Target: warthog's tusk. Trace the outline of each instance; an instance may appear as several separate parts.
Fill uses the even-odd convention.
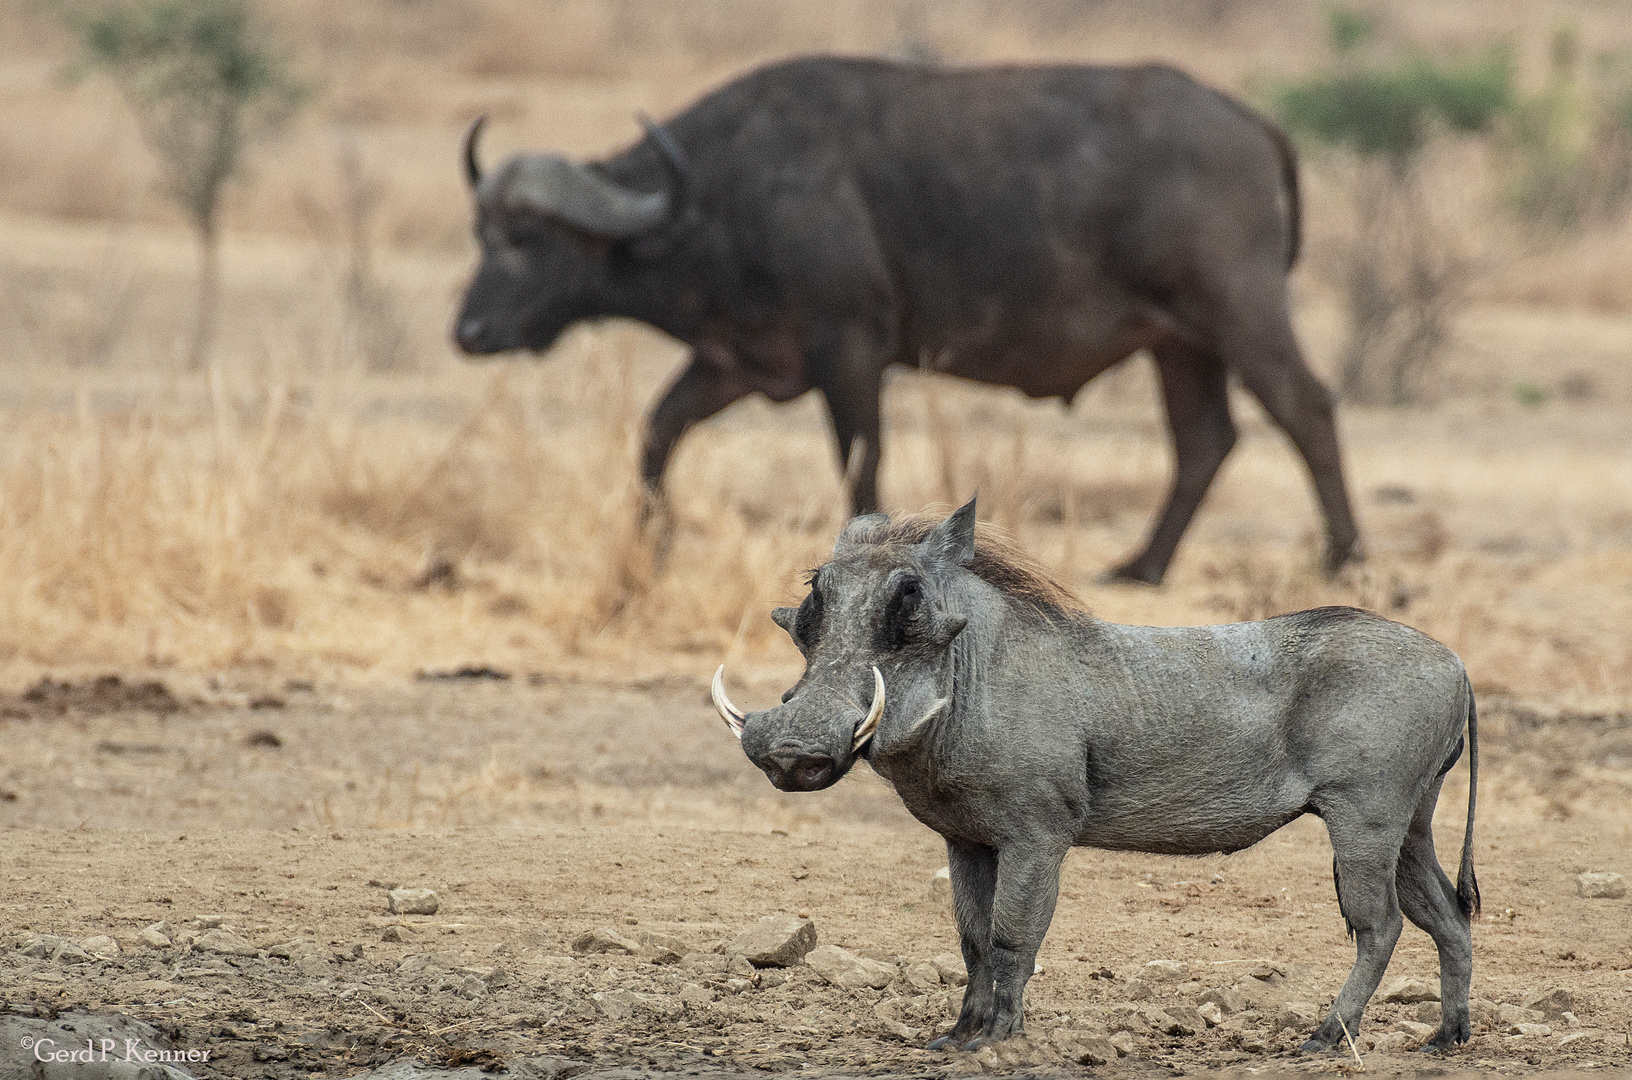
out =
[[[739,741],[742,737],[746,715],[731,702],[726,693],[723,681],[724,666],[722,663],[715,673],[712,684],[712,701],[718,713]]]
[[[852,749],[852,753],[857,752],[873,735],[883,714],[886,696],[884,678],[876,666],[872,669],[875,676],[875,694],[870,710],[855,732]]]

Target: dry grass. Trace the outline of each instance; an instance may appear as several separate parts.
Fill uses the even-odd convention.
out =
[[[231,197],[221,360],[207,377],[180,375],[176,353],[193,259],[182,224],[153,192],[153,168],[107,87],[59,80],[72,46],[33,5],[0,5],[0,88],[9,116],[0,140],[0,669],[0,684],[23,685],[47,670],[147,667],[202,674],[229,668],[389,676],[473,662],[514,670],[709,670],[723,653],[781,672],[794,656],[765,611],[797,596],[799,572],[821,559],[841,523],[839,479],[817,405],[746,402],[689,435],[672,468],[677,530],[666,561],[639,531],[633,458],[639,419],[680,360],[674,344],[625,325],[576,332],[546,361],[472,369],[450,355],[445,328],[472,255],[455,151],[459,130],[479,110],[496,118],[490,154],[529,144],[596,154],[636,135],[635,111],[663,113],[751,62],[801,49],[934,50],[953,59],[1170,59],[1237,90],[1321,58],[1319,11],[1282,0],[1100,5],[734,0],[680,6],[609,0],[332,5],[286,0],[269,5],[317,90],[313,106]],[[886,499],[903,510],[952,505],[978,489],[982,510],[1113,619],[1171,623],[1250,618],[1317,603],[1359,603],[1420,625],[1464,652],[1482,684],[1590,701],[1632,697],[1632,595],[1618,585],[1632,568],[1632,482],[1624,439],[1632,376],[1624,358],[1632,296],[1620,230],[1539,252],[1507,246],[1474,205],[1457,205],[1453,220],[1488,263],[1426,409],[1343,417],[1371,562],[1330,582],[1312,572],[1319,525],[1299,465],[1251,404],[1242,403],[1244,437],[1161,590],[1099,589],[1094,575],[1138,546],[1167,486],[1168,444],[1143,360],[1102,377],[1070,409],[907,372],[887,392]],[[1309,170],[1310,262],[1296,279],[1300,328],[1316,366],[1330,372],[1341,334],[1318,252],[1352,226],[1319,169]],[[1473,21],[1447,2],[1384,5],[1402,35],[1465,46],[1504,32],[1540,49],[1556,15],[1513,3]],[[1619,47],[1631,32],[1595,7],[1571,7],[1590,46]],[[366,264],[369,304],[351,285]]]

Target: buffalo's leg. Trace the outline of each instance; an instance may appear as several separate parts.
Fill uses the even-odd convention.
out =
[[[1274,422],[1287,433],[1309,470],[1325,520],[1326,544],[1322,565],[1331,572],[1354,556],[1359,536],[1346,487],[1331,394],[1307,366],[1291,326],[1284,297],[1265,301],[1248,316],[1238,315],[1228,321],[1219,347],[1226,364],[1239,372],[1244,383],[1264,407]]]
[[[1440,785],[1437,780],[1419,803],[1401,851],[1396,873],[1396,891],[1404,916],[1433,938],[1439,955],[1441,983],[1441,1020],[1439,1028],[1422,1050],[1445,1049],[1468,1040],[1472,1036],[1468,1005],[1472,970],[1472,929],[1459,907],[1454,886],[1440,866],[1434,849],[1431,825]]]
[[[878,511],[877,474],[881,459],[881,374],[890,350],[887,334],[872,332],[860,326],[848,325],[814,335],[806,353],[811,379],[824,396],[832,422],[840,472],[855,516]]]
[[[1010,845],[999,851],[996,887],[991,920],[992,1007],[983,1031],[963,1047],[968,1051],[1023,1031],[1023,1000],[1025,987],[1034,970],[1036,955],[1052,919],[1058,895],[1059,873],[1067,847],[1045,842]]]
[[[1334,851],[1340,909],[1355,939],[1357,958],[1325,1021],[1301,1047],[1303,1053],[1328,1049],[1343,1040],[1345,1029],[1350,1037],[1358,1034],[1361,1016],[1385,972],[1404,924],[1395,888],[1396,865],[1401,845],[1400,831],[1378,823],[1381,816],[1369,808],[1353,808],[1346,812],[1324,812]]]
[[[643,516],[648,518],[663,506],[663,475],[676,444],[692,425],[717,413],[749,393],[749,388],[736,378],[694,359],[669,387],[647,418],[643,443],[642,474],[647,500]]]
[[[998,872],[998,852],[982,845],[964,844],[949,839],[947,843],[955,919],[968,978],[962,1009],[952,1032],[931,1042],[928,1048],[934,1050],[958,1046],[983,1031],[990,1017],[993,1002],[992,935],[992,912]]]
[[[1183,344],[1172,342],[1154,347],[1175,454],[1175,473],[1166,506],[1142,553],[1112,571],[1111,578],[1155,584],[1161,581],[1179,542],[1220,467],[1236,441],[1236,431],[1229,413],[1226,368],[1216,358]]]

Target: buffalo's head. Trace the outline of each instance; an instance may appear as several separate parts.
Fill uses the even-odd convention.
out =
[[[453,334],[466,354],[486,355],[519,348],[545,350],[574,321],[598,314],[597,296],[613,246],[657,233],[675,219],[684,190],[684,163],[679,148],[663,128],[642,119],[662,158],[668,181],[665,190],[643,192],[616,183],[597,166],[546,153],[515,154],[485,176],[480,168],[476,145],[486,117],[473,123],[464,140],[464,167],[476,206],[475,234],[481,249],[481,262],[467,291]]]
[[[952,690],[951,645],[968,623],[969,575],[965,568],[975,555],[975,505],[973,500],[927,532],[907,532],[880,513],[854,519],[839,537],[832,559],[811,575],[811,591],[798,608],[777,608],[772,618],[788,632],[806,660],[805,672],[778,707],[744,715],[723,692],[723,666],[715,675],[713,700],[722,718],[737,735],[746,754],[781,791],[815,791],[832,785],[865,755],[878,767],[880,755],[903,749],[951,704]]]

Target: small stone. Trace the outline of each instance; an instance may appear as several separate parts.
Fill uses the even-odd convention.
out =
[[[928,897],[931,902],[951,904],[952,896],[952,890],[949,867],[942,867],[933,874],[928,887]]]
[[[410,914],[435,915],[439,908],[439,898],[433,890],[422,888],[400,888],[387,891],[388,909],[392,914]]]
[[[696,983],[688,982],[682,986],[678,996],[684,1006],[695,1009],[704,1007],[712,1003],[716,996],[714,991],[707,989]]]
[[[1134,1037],[1128,1032],[1124,1032],[1113,1034],[1107,1040],[1117,1052],[1119,1056],[1127,1057],[1132,1055],[1138,1046]]]
[[[1123,992],[1127,1000],[1137,1002],[1151,999],[1154,995],[1153,989],[1149,983],[1139,978],[1130,978],[1124,985]]]
[[[1215,1006],[1225,1015],[1232,1015],[1246,1009],[1247,1003],[1241,994],[1229,987],[1216,987],[1205,991],[1198,998],[1198,1006],[1211,1004]]]
[[[620,953],[632,955],[638,954],[641,950],[639,942],[626,937],[610,927],[600,927],[579,935],[572,943],[573,949],[578,952],[595,953]]]
[[[207,930],[221,927],[223,923],[223,917],[219,915],[207,915],[196,918],[196,925],[199,930]]]
[[[1405,1049],[1412,1044],[1412,1036],[1404,1032],[1394,1031],[1383,1035],[1377,1039],[1373,1048],[1374,1052],[1387,1053]]]
[[[751,981],[757,981],[757,973],[755,968],[745,956],[735,956],[730,958],[726,970],[731,975]]]
[[[940,974],[934,964],[926,962],[916,962],[908,965],[905,972],[905,979],[909,986],[926,993],[938,990],[941,984]]]
[[[1560,1049],[1572,1046],[1579,1046],[1585,1043],[1597,1041],[1598,1037],[1595,1033],[1582,1031],[1567,1034],[1560,1038],[1556,1044]]]
[[[824,945],[811,950],[805,958],[810,967],[831,984],[846,989],[858,989],[864,987],[883,989],[893,981],[897,973],[895,966],[864,958],[838,946]]]
[[[1261,1055],[1267,1053],[1269,1049],[1269,1043],[1262,1034],[1254,1031],[1247,1031],[1242,1034],[1239,1041],[1239,1046],[1244,1052]]]
[[[1276,1015],[1275,1031],[1290,1029],[1300,1033],[1314,1030],[1318,1024],[1320,1010],[1314,1004],[1305,1002],[1289,1002],[1282,1005]]]
[[[775,969],[767,969],[757,974],[757,984],[760,989],[770,989],[784,985],[790,981],[790,976],[781,970]]]
[[[1404,1004],[1413,1004],[1430,1001],[1435,1002],[1440,1001],[1440,991],[1436,980],[1432,983],[1413,977],[1402,977],[1394,980],[1383,989],[1379,996],[1379,1000],[1385,1003]]]
[[[107,935],[95,935],[82,940],[79,945],[84,951],[100,958],[111,958],[120,954],[120,949],[115,939]]]
[[[709,953],[688,953],[681,958],[680,967],[691,970],[725,973],[728,965],[728,960],[725,956]]]
[[[1622,874],[1610,872],[1605,873],[1590,872],[1579,874],[1577,878],[1579,895],[1585,898],[1620,899],[1626,895],[1626,885]]]
[[[1527,995],[1522,1002],[1523,1008],[1539,1012],[1546,1020],[1559,1020],[1579,1007],[1581,1003],[1570,991],[1559,987],[1550,987]]]
[[[162,921],[151,925],[142,930],[137,936],[141,943],[151,949],[165,949],[171,947],[171,939],[169,935],[170,927],[166,922]]]
[[[1138,977],[1151,984],[1156,984],[1179,981],[1189,973],[1189,965],[1185,962],[1164,959],[1148,961],[1142,968]]]
[[[1208,1001],[1198,1006],[1196,1010],[1210,1028],[1216,1026],[1223,1022],[1223,1012],[1219,1005],[1215,1002]]]
[[[1142,1031],[1148,1026],[1138,1008],[1132,1005],[1123,1004],[1112,1006],[1106,1013],[1106,1027],[1111,1033],[1130,1031]]]
[[[1427,1040],[1437,1028],[1433,1025],[1411,1021],[1400,1021],[1394,1025],[1394,1030],[1403,1032],[1409,1035],[1415,1040]]]
[[[1161,1010],[1168,1016],[1168,1023],[1162,1030],[1169,1035],[1185,1037],[1196,1035],[1208,1026],[1205,1020],[1194,1007],[1181,1004],[1172,1004]]]
[[[257,955],[256,947],[229,930],[217,928],[208,930],[194,940],[193,947],[199,951],[242,957],[251,957]]]
[[[468,999],[475,999],[487,993],[488,987],[481,979],[474,975],[466,975],[455,988],[455,992]]]
[[[967,984],[967,974],[962,956],[958,953],[947,952],[936,956],[929,961],[935,968],[944,984],[951,986],[963,986]]]
[[[765,916],[741,932],[724,946],[724,953],[729,956],[743,956],[755,967],[783,967],[798,964],[817,946],[817,930],[810,920],[787,916]]]
[[[691,950],[682,940],[674,936],[650,931],[642,931],[637,939],[648,962],[659,965],[670,965],[678,963]]]
[[[1543,1037],[1552,1035],[1552,1029],[1549,1025],[1540,1023],[1518,1023],[1507,1026],[1506,1032],[1511,1035]]]
[[[394,924],[385,928],[380,939],[385,942],[391,942],[402,943],[411,941],[414,936],[414,932],[406,926]]]
[[[1416,1021],[1420,1023],[1437,1025],[1440,1021],[1441,1017],[1439,1002],[1425,1001],[1418,1004],[1413,1014]]]
[[[1060,1048],[1072,1060],[1079,1064],[1087,1066],[1098,1066],[1105,1065],[1123,1055],[1108,1037],[1093,1035],[1076,1035]]]
[[[1495,1006],[1495,1020],[1496,1026],[1505,1028],[1521,1023],[1539,1023],[1546,1018],[1541,1012],[1506,1003]]]
[[[734,977],[727,980],[725,984],[726,991],[732,994],[739,994],[751,988],[754,984],[747,979]]]
[[[639,1002],[639,996],[630,990],[613,990],[611,991],[593,993],[591,997],[599,1011],[609,1019],[615,1021],[627,1018]]]
[[[73,942],[64,941],[52,954],[52,959],[58,963],[68,965],[88,964],[94,962],[96,958]]]
[[[47,959],[59,948],[64,944],[64,939],[53,935],[37,934],[31,936],[18,947],[19,954],[25,957],[40,959]]]

